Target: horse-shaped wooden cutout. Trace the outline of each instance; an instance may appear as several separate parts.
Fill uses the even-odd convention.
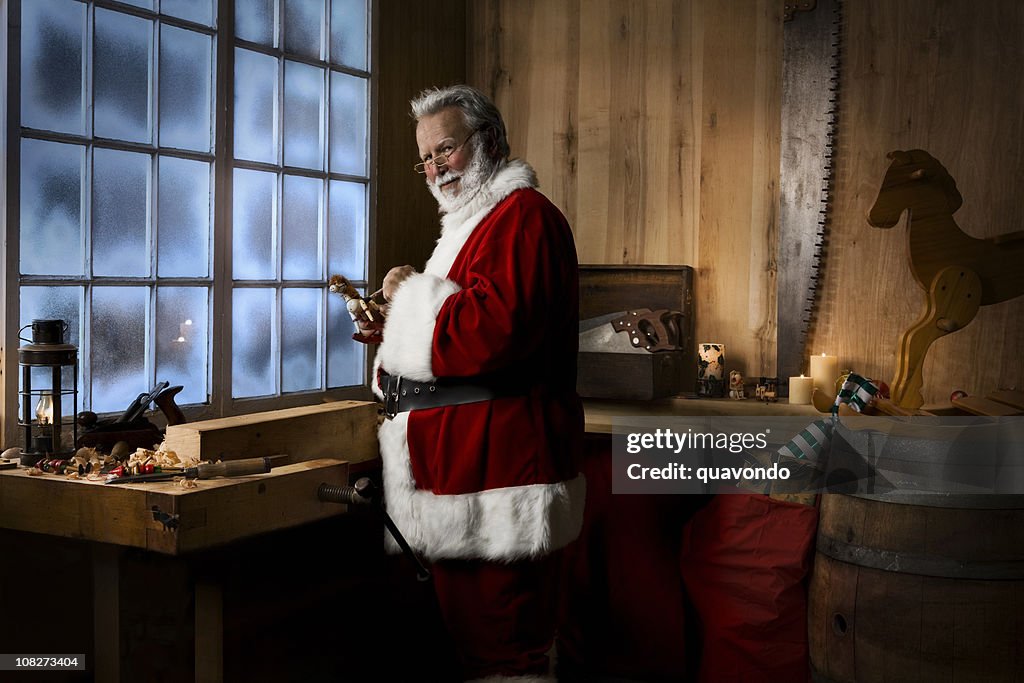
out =
[[[954,180],[940,162],[925,151],[918,150],[894,151],[887,155],[892,160],[868,217],[868,223],[877,228],[890,228],[897,224],[903,211],[907,211],[908,257],[914,277],[927,293],[927,306],[922,318],[902,335],[897,356],[897,374],[891,385],[892,401],[903,408],[914,409],[921,407],[922,369],[925,355],[932,342],[944,335],[962,328],[974,318],[980,306],[998,303],[1024,294],[1024,230],[986,239],[973,238],[963,232],[951,216],[964,202]]]

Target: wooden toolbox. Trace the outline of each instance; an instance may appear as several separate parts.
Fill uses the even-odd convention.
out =
[[[680,311],[683,315],[680,333],[680,351],[638,354],[586,352],[579,353],[577,390],[581,397],[646,400],[694,392],[696,381],[693,302],[694,271],[688,266],[636,265],[580,265],[580,319],[584,320],[625,310],[642,308]]]

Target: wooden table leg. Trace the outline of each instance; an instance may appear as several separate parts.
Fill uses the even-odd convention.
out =
[[[93,612],[94,634],[94,669],[96,683],[120,683],[120,548],[114,545],[99,543],[93,543],[92,548],[93,582],[94,605]]]
[[[220,582],[197,577],[195,584],[195,679],[198,683],[221,683],[223,679],[223,591]]]

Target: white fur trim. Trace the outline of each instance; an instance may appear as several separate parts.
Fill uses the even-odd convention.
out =
[[[423,271],[442,277],[447,277],[453,263],[470,235],[476,227],[491,211],[495,206],[516,190],[537,187],[537,180],[534,170],[526,162],[517,159],[498,165],[491,177],[467,205],[452,213],[442,217],[441,236]]]
[[[419,381],[431,381],[435,379],[432,370],[432,351],[434,330],[438,313],[445,300],[461,289],[455,282],[426,273],[416,273],[402,282],[391,302],[383,333],[383,340],[377,358],[387,372]]]
[[[510,561],[540,557],[567,545],[578,537],[582,527],[586,485],[582,474],[571,480],[557,483],[515,486],[464,494],[440,495],[417,488],[412,474],[407,436],[408,413],[401,413],[392,420],[384,422],[379,431],[387,511],[410,545],[428,559],[477,559]],[[398,548],[389,537],[389,550],[394,551]]]

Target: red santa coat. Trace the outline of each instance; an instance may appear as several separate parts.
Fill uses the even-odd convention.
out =
[[[578,281],[576,253],[569,225],[556,207],[537,191],[534,171],[521,160],[503,164],[466,207],[443,217],[441,237],[423,272],[406,279],[393,297],[375,366],[418,382],[442,378],[495,378],[514,393],[489,401],[404,412],[382,425],[379,432],[387,510],[414,549],[431,559],[480,559],[509,561],[540,557],[573,541],[582,527],[585,481],[578,471],[583,431],[582,407],[575,390],[578,329]]]

